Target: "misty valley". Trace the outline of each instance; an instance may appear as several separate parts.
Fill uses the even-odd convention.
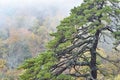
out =
[[[44,1],[40,0],[12,0],[14,1],[6,0],[1,0],[0,3],[0,80],[120,80],[120,0],[75,0],[77,1],[71,0],[57,0],[59,1],[53,0],[49,1],[45,0]]]

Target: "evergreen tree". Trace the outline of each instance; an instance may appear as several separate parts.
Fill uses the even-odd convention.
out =
[[[21,68],[25,69],[25,72],[19,77],[23,80],[75,80],[76,77],[85,77],[91,79],[89,80],[93,80],[97,79],[98,70],[99,70],[98,66],[99,66],[101,60],[97,62],[97,57],[99,57],[106,60],[110,62],[116,62],[111,60],[110,60],[105,57],[101,56],[100,53],[97,52],[97,48],[99,41],[104,34],[102,33],[111,34],[115,39],[116,37],[116,43],[117,43],[116,47],[119,45],[120,41],[119,42],[120,36],[120,5],[119,7],[120,1],[118,0],[84,0],[84,1],[80,6],[74,7],[71,11],[70,16],[61,21],[61,25],[57,26],[57,32],[51,34],[54,38],[53,40],[48,43],[48,50],[45,52],[36,57],[26,61],[21,67]]]

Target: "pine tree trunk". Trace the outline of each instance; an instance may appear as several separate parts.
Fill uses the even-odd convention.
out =
[[[90,67],[91,71],[91,79],[89,80],[96,80],[97,78],[97,73],[96,60],[96,50],[98,43],[99,38],[100,30],[97,30],[96,34],[95,34],[92,47],[90,51],[91,55]]]
[[[91,59],[90,63],[91,73],[91,77],[93,77],[89,80],[92,80],[97,79],[97,75],[96,62],[96,53],[94,51],[96,50],[91,49]]]

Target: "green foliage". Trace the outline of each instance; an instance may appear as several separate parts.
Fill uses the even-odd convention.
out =
[[[44,52],[39,55],[35,58],[32,58],[25,61],[23,65],[18,68],[19,69],[24,69],[23,73],[20,75],[20,80],[28,80],[26,79],[32,80],[36,79],[39,80],[43,80],[47,79],[52,80],[60,79],[60,80],[64,79],[73,80],[70,76],[67,76],[62,74],[57,77],[53,76],[50,71],[51,66],[52,66],[58,61],[53,57],[53,55],[54,57],[53,52],[49,51],[45,51],[47,52]]]
[[[106,4],[108,0],[84,0],[84,4],[83,2],[80,6],[76,7],[73,7],[75,8],[71,10],[70,16],[69,16],[62,21],[61,20],[61,24],[57,26],[57,32],[50,34],[55,38],[49,42],[47,46],[48,46],[48,50],[46,52],[40,53],[37,57],[30,59],[26,61],[25,62],[20,68],[25,70],[23,74],[20,77],[21,80],[70,80],[74,79],[73,77],[65,75],[66,74],[61,74],[57,76],[54,76],[50,70],[52,66],[59,62],[61,60],[55,55],[59,52],[64,51],[64,49],[68,49],[70,46],[75,45],[73,42],[77,39],[76,36],[77,35],[79,35],[82,31],[80,33],[78,29],[87,28],[86,30],[83,29],[83,32],[88,32],[84,35],[94,36],[97,31],[106,27],[106,25],[113,23],[111,17],[107,14],[116,12],[116,14],[119,14],[119,10],[117,9],[113,9],[110,5]],[[87,62],[88,59],[88,62],[91,57],[90,55],[85,55],[85,53],[84,51],[80,53],[79,53],[80,58],[82,57],[82,59],[80,59],[78,58],[78,54],[77,56],[77,60],[80,61]],[[88,67],[83,67],[79,69],[77,70],[79,71],[83,71],[80,73],[86,73],[90,72],[90,68]],[[75,46],[75,50],[74,49],[71,55],[75,57],[74,55],[76,55],[75,51],[81,49]],[[113,4],[115,1],[115,3],[119,1],[117,0],[110,0]],[[84,41],[84,39],[79,39],[78,43],[76,42],[77,45],[81,40]],[[101,60],[97,60],[99,65]],[[118,31],[116,34],[116,32],[113,34],[118,35]],[[94,42],[94,37],[92,37],[93,40]],[[100,6],[99,4],[101,4],[101,8]],[[83,50],[83,46],[84,46],[83,44],[82,48]],[[80,55],[84,54],[83,56]]]
[[[120,31],[116,31],[115,33],[114,31],[114,37],[119,40],[120,38]]]
[[[50,68],[56,61],[55,57],[54,59],[53,56],[53,52],[49,51],[45,51],[47,52],[42,53],[38,56],[35,58],[30,59],[25,61],[25,63],[19,68],[25,69],[25,72],[19,77],[23,80],[30,79],[32,80],[37,79],[42,79],[40,80],[45,79],[50,79],[51,78],[51,74],[49,68],[50,70]]]

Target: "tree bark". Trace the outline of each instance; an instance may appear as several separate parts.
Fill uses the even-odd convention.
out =
[[[93,44],[90,50],[91,58],[90,63],[91,75],[91,79],[89,80],[96,80],[97,78],[97,73],[96,60],[96,50],[98,43],[99,38],[100,30],[96,30],[98,31],[96,32],[94,37]]]

